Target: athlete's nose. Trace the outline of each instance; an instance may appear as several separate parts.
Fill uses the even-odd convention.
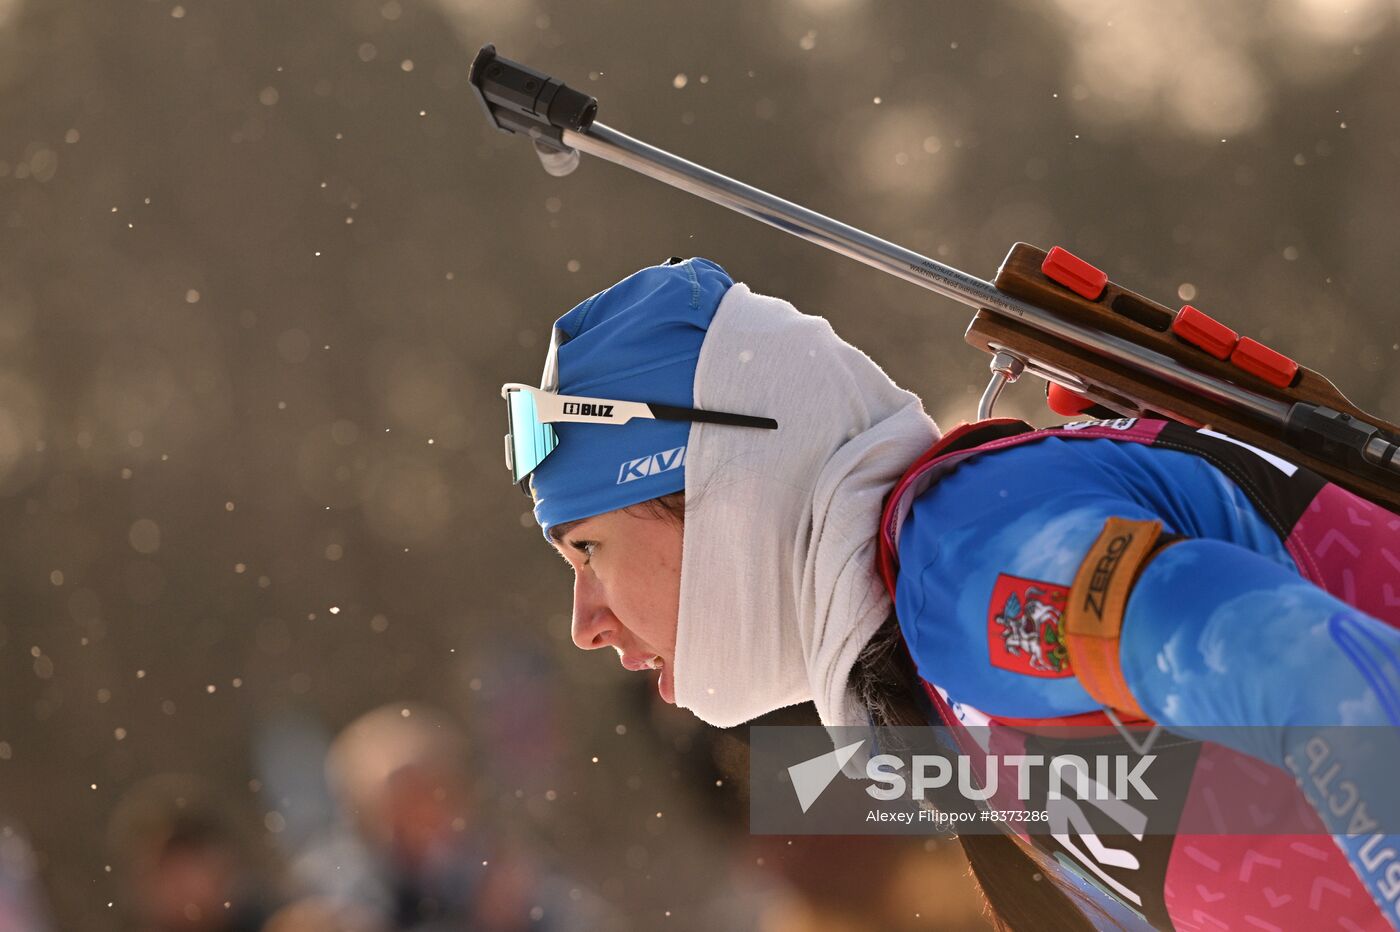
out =
[[[607,607],[602,588],[590,572],[583,571],[575,573],[574,597],[571,633],[573,641],[579,649],[590,650],[609,646],[615,643],[617,620]]]

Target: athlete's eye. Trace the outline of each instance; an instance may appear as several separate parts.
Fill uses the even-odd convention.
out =
[[[577,551],[585,555],[583,565],[589,565],[592,556],[597,545],[595,541],[570,541],[569,545]]]

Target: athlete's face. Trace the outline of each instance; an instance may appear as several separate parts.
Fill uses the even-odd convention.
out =
[[[624,668],[631,670],[658,670],[658,689],[664,701],[674,704],[675,696],[673,673],[679,601],[683,527],[676,520],[620,510],[593,517],[568,528],[554,543],[575,571],[572,636],[577,647],[587,650],[609,647],[615,649]]]

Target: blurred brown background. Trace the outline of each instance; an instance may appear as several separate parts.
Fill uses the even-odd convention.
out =
[[[569,574],[545,548],[501,462],[499,383],[536,379],[550,321],[582,298],[667,255],[707,255],[753,287],[827,316],[948,423],[972,416],[986,361],[961,343],[965,309],[644,178],[593,160],[565,180],[546,176],[524,142],[489,129],[464,80],[482,42],[597,95],[602,122],[987,278],[1014,240],[1068,247],[1158,301],[1192,303],[1330,375],[1361,407],[1400,418],[1400,320],[1394,310],[1400,185],[1400,5],[1393,0],[1057,0],[1049,2],[402,0],[0,0],[0,808],[0,921],[21,929],[222,928],[207,913],[160,925],[141,865],[228,881],[257,923],[308,891],[335,897],[299,867],[339,831],[372,850],[373,835],[321,778],[328,742],[360,714],[390,703],[367,746],[391,747],[395,708],[445,723],[451,775],[421,758],[438,812],[409,807],[403,825],[446,825],[514,865],[481,882],[500,902],[501,922],[437,918],[436,928],[818,928],[931,928],[978,922],[953,844],[751,839],[744,828],[741,736],[717,736],[655,702],[653,684],[568,641]],[[281,929],[359,928],[319,900],[283,914]],[[1034,388],[1020,386],[1001,409],[1047,423]],[[363,928],[429,928],[367,914]]]

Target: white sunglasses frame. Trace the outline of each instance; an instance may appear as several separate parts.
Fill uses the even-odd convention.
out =
[[[647,403],[597,398],[585,396],[562,395],[522,383],[507,383],[502,386],[501,397],[507,400],[511,391],[525,391],[532,395],[540,423],[559,423],[624,424],[634,418],[657,419],[651,408]],[[570,405],[574,406],[574,410],[569,410]]]
[[[552,330],[541,386],[537,387],[521,383],[505,383],[501,389],[501,397],[508,402],[511,391],[525,391],[531,395],[539,423],[584,423],[600,425],[623,425],[636,418],[703,422],[766,429],[777,429],[778,421],[766,417],[718,412],[651,403],[558,394],[558,350],[569,338],[567,333],[557,327]],[[506,466],[515,474],[511,432],[504,436]],[[525,492],[529,472],[517,481]]]

